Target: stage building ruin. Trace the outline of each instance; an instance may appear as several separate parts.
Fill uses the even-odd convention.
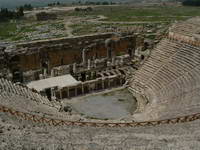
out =
[[[68,98],[89,93],[93,91],[103,90],[108,88],[121,86],[126,83],[126,79],[137,67],[132,64],[140,61],[146,59],[142,52],[149,47],[144,42],[144,38],[137,34],[125,35],[123,34],[119,35],[111,33],[106,33],[106,34],[83,36],[71,38],[64,38],[31,42],[27,43],[21,43],[14,46],[7,47],[6,49],[1,49],[1,57],[6,61],[2,67],[1,75],[15,82],[19,82],[25,84],[30,88],[32,88],[45,95],[51,100],[54,99],[59,99]],[[39,83],[49,85],[44,88],[40,89]],[[65,86],[60,86],[62,79],[59,80],[60,77],[65,77],[63,80]],[[53,85],[55,79],[60,81]],[[74,80],[74,84],[67,84]],[[32,86],[35,82],[38,86]]]

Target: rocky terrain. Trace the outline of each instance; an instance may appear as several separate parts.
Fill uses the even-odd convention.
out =
[[[198,147],[200,147],[200,136],[199,127],[200,121],[195,121],[190,123],[186,123],[173,125],[164,125],[153,127],[119,128],[111,128],[79,127],[54,127],[35,124],[28,122],[17,119],[0,112],[0,149],[4,150],[19,149],[28,150],[30,149],[35,150],[39,149],[44,150],[101,150],[136,150],[134,149],[143,150],[147,149],[150,150],[170,150],[168,149],[177,150],[198,150]]]

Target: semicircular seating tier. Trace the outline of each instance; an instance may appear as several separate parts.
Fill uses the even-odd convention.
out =
[[[134,115],[136,120],[149,120],[162,119],[181,116],[199,112],[200,104],[200,47],[196,47],[183,42],[167,39],[163,39],[152,52],[150,56],[146,62],[136,71],[133,77],[130,85],[131,90],[137,95],[148,101],[142,112]]]
[[[30,89],[26,87],[20,86],[22,85],[15,84],[8,80],[3,78],[0,78],[0,103],[1,105],[9,108],[13,108],[14,110],[31,113],[36,114],[43,114],[51,116],[55,114],[60,115],[58,112],[58,110],[60,107],[61,106],[56,103],[50,102],[47,98],[43,96],[36,92],[34,92]]]

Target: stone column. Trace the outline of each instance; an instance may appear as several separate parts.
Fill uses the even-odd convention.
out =
[[[121,58],[120,63],[120,65],[123,65],[124,62],[123,58]]]
[[[40,80],[43,79],[43,75],[41,74],[39,74],[39,78]]]
[[[97,59],[95,59],[94,62],[94,68],[98,67],[97,66]]]
[[[93,68],[94,66],[94,61],[92,60],[90,60],[90,68]]]
[[[78,81],[80,81],[82,77],[80,76],[82,75],[78,75]]]
[[[115,66],[115,58],[113,56],[112,61],[112,66]]]
[[[90,84],[90,82],[88,85],[88,93],[90,93],[90,87],[91,89]]]
[[[86,74],[86,81],[88,81],[90,79],[88,74]]]
[[[94,72],[92,70],[91,74],[90,79],[94,79]]]
[[[104,79],[102,77],[102,89],[106,88],[105,87],[104,83],[105,85],[104,80]]]
[[[73,73],[76,73],[76,63],[74,63],[73,66]]]
[[[88,60],[88,70],[90,70],[91,64],[91,62],[89,58]]]
[[[47,69],[45,67],[44,72],[44,78],[48,77],[47,76]]]
[[[52,68],[51,73],[51,77],[54,77],[54,70]]]
[[[83,49],[82,52],[82,62],[85,67],[86,61],[86,56],[85,55],[86,49]]]
[[[51,98],[52,100],[56,100],[55,92],[54,88],[51,88]]]
[[[62,99],[62,90],[60,89],[59,93],[60,91],[60,99]]]
[[[110,88],[110,79],[108,77],[108,88]]]
[[[84,94],[84,84],[82,84],[82,94]]]

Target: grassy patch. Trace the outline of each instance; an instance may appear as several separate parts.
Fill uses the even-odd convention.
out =
[[[96,31],[96,27],[98,27],[98,25],[97,24],[83,23],[84,24],[80,23],[82,24],[74,24],[70,26],[73,30],[72,34],[73,33],[75,35],[83,35],[93,33],[97,32]]]
[[[21,36],[14,36],[10,39],[13,41],[18,41],[23,39],[25,37]]]
[[[165,21],[182,20],[186,19],[189,16],[200,16],[200,14],[199,7],[152,7],[147,7],[137,8],[126,6],[117,6],[105,7],[102,6],[94,8],[94,10],[90,12],[80,12],[72,11],[67,15],[71,16],[84,17],[90,16],[94,16],[103,15],[107,17],[106,21]]]
[[[42,34],[51,32],[51,30],[56,30],[61,31],[65,30],[64,24],[62,23],[56,23],[46,24],[37,22],[35,23],[28,22],[24,20],[21,20],[16,23],[7,22],[1,23],[0,24],[0,39],[5,40],[17,41],[22,40],[28,40],[30,39],[29,35],[34,32],[37,31],[36,35],[37,34]],[[52,33],[52,37],[61,37],[64,35],[59,34],[53,35]],[[42,27],[46,25],[47,24],[47,27]]]
[[[24,38],[23,33],[33,32],[37,30],[31,26],[26,26],[18,27],[20,26],[16,27],[18,26],[16,25],[23,24],[19,22],[15,23],[7,22],[3,22],[5,23],[0,23],[0,39],[9,39],[13,41],[17,41],[22,39]]]
[[[26,32],[33,32],[37,30],[31,26],[25,26],[21,28],[19,32],[25,33]]]
[[[70,25],[70,28],[74,29],[73,30],[72,34],[75,35],[84,35],[88,34],[97,33],[105,32],[109,31],[110,28],[125,27],[123,28],[128,27],[135,27],[142,26],[145,24],[113,24],[107,23],[109,24],[105,23],[89,23],[85,22],[87,23],[82,23]],[[123,55],[121,54],[120,54],[118,55]]]
[[[0,23],[0,39],[7,39],[13,36],[15,33],[17,29],[17,27],[16,23],[4,22],[5,23]]]
[[[56,23],[54,24],[50,24],[50,26],[58,30],[65,30],[65,27],[63,23]]]

